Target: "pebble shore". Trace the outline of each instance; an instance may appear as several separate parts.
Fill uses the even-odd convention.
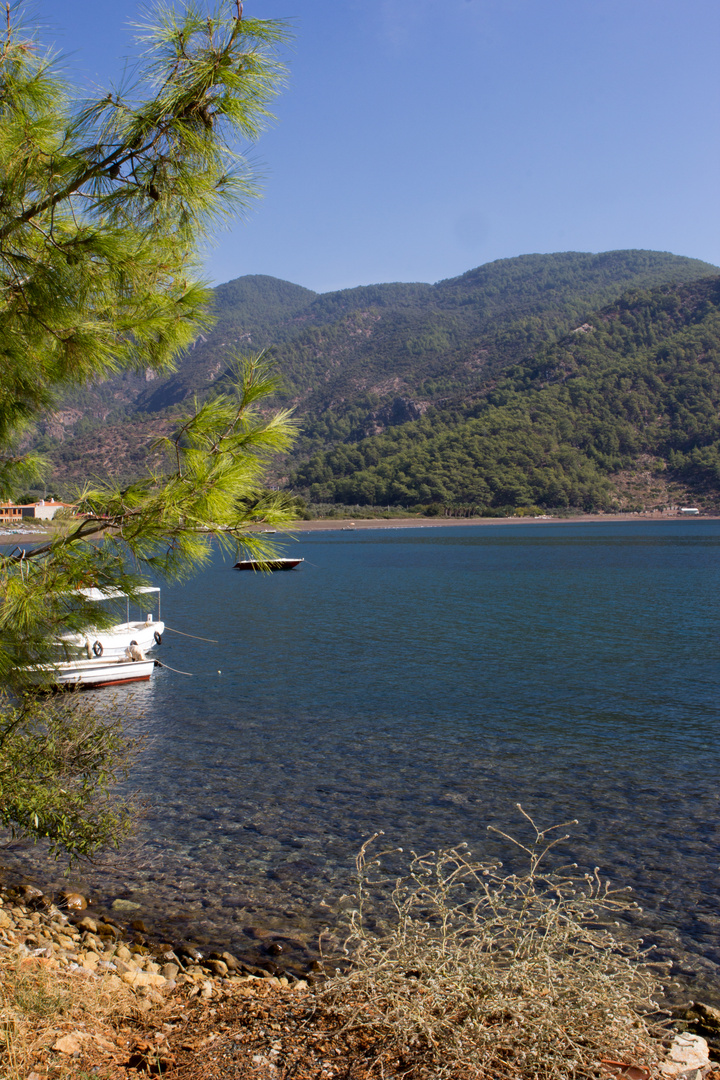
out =
[[[358,1057],[351,1071],[354,1078],[368,1080],[372,1071],[361,1047],[343,1042],[344,1027],[334,1032],[312,1002],[311,975],[304,979],[247,965],[229,952],[212,952],[207,958],[191,946],[151,943],[141,919],[125,925],[106,915],[90,917],[84,896],[69,891],[52,898],[28,884],[0,887],[0,957],[23,964],[36,962],[59,972],[102,981],[102,986],[132,991],[139,1016],[161,1015],[167,1021],[150,1042],[146,1030],[124,1039],[111,1031],[88,1031],[84,1024],[52,1033],[51,1052],[78,1062],[91,1049],[122,1062],[112,1074],[112,1080],[121,1080],[139,1073],[175,1072],[180,1080],[280,1078],[285,1057],[299,1080],[333,1077],[338,1058]],[[720,1080],[720,1072],[712,1064],[705,1036],[718,1047],[720,1011],[692,1002],[684,1017],[679,1017],[665,1057],[656,1071],[626,1062],[606,1062],[607,1074],[635,1080]],[[169,1034],[178,1031],[180,1014],[171,1010],[190,1010],[191,1004],[198,1009],[183,1014],[184,1029],[174,1046]],[[27,1080],[43,1080],[49,1074],[32,1070]],[[321,1067],[317,1073],[318,1051],[322,1050]]]
[[[90,917],[86,912],[88,903],[81,894],[68,892],[53,900],[33,886],[0,888],[0,954],[21,959],[32,957],[43,958],[59,969],[87,972],[107,979],[110,986],[125,984],[139,997],[160,1003],[163,994],[180,986],[187,986],[192,997],[196,994],[209,998],[237,984],[266,980],[269,985],[307,989],[308,981],[285,973],[278,975],[264,969],[243,963],[229,952],[213,952],[206,957],[190,945],[152,944],[140,919],[126,926],[106,916]]]

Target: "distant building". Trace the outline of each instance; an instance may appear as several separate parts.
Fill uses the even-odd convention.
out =
[[[50,499],[28,504],[0,503],[0,524],[16,524],[25,519],[52,520],[58,511],[67,508],[72,508],[73,504],[68,504]]]
[[[52,499],[42,500],[30,506],[34,512],[26,515],[26,516],[44,520],[52,520],[60,510],[73,508],[73,504],[69,504],[56,501]]]
[[[6,524],[17,523],[25,516],[25,511],[29,510],[29,505],[6,503],[0,503],[0,523]]]
[[[690,507],[684,507],[679,509],[680,514],[689,515],[698,515],[700,512],[698,508]]]

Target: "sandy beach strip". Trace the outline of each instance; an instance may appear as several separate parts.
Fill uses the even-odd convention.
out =
[[[467,518],[435,517],[360,518],[356,519],[334,518],[311,520],[299,520],[284,528],[270,529],[265,525],[251,526],[248,531],[282,535],[292,535],[304,532],[332,531],[412,529],[446,527],[461,528],[465,527],[516,526],[549,526],[583,524],[599,524],[673,522],[720,521],[720,515],[706,515],[690,516],[673,513],[638,512],[632,513],[575,515],[564,517],[547,516],[537,517],[471,517]],[[19,533],[9,536],[0,534],[0,546],[20,546],[24,543],[45,542],[53,537],[53,533]]]
[[[627,523],[642,524],[656,522],[720,521],[720,516],[703,515],[695,516],[680,515],[676,513],[628,513],[624,514],[590,514],[565,517],[510,517],[502,518],[480,517],[463,518],[433,517],[384,518],[372,519],[338,519],[298,520],[286,529],[277,531],[294,533],[302,532],[380,529],[434,528],[441,527],[485,527],[501,525],[524,526],[548,526],[582,524],[606,524]]]

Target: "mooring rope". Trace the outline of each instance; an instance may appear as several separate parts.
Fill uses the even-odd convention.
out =
[[[190,673],[179,670],[172,667],[156,658],[154,661],[156,666],[167,669],[175,673],[176,673],[192,677],[196,677],[195,673]]]
[[[165,632],[169,631],[186,637],[201,641],[210,643],[219,644],[219,641],[213,639],[209,639],[195,635],[188,634],[169,627],[165,624]]]

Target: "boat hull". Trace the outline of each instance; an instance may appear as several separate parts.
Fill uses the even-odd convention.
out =
[[[292,570],[305,560],[301,558],[296,559],[284,558],[279,559],[271,559],[266,561],[256,560],[241,560],[234,564],[234,569],[238,570],[269,571],[281,571]]]
[[[64,688],[77,689],[93,689],[106,686],[117,686],[135,682],[150,681],[155,665],[155,659],[136,661],[124,659],[68,661],[50,665],[42,665],[33,670],[33,676],[36,683],[60,689]]]

